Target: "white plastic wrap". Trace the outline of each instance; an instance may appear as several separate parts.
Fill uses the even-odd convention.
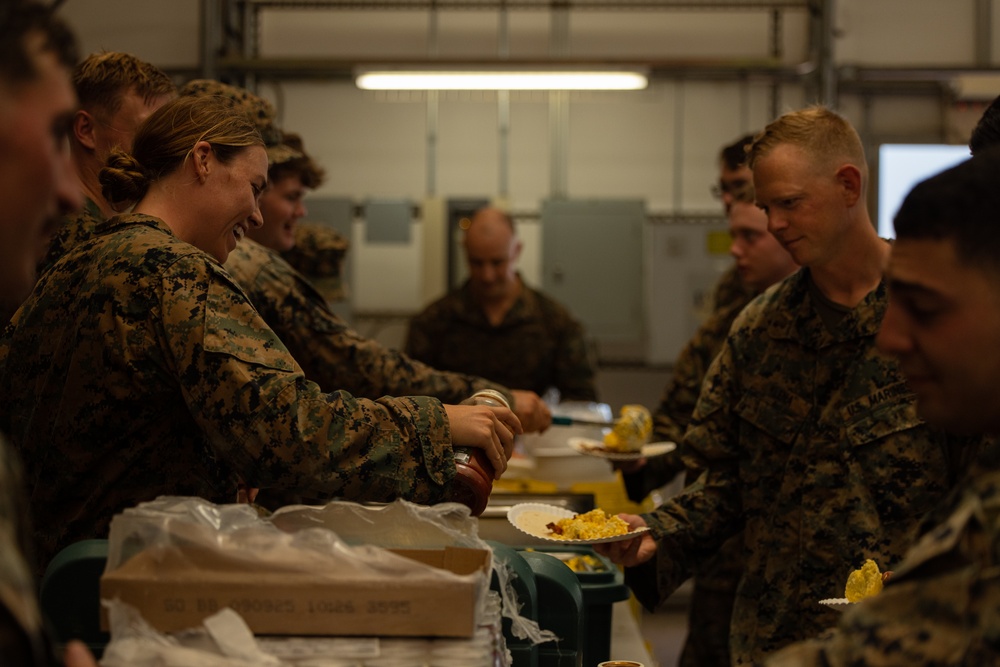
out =
[[[135,608],[117,601],[105,601],[104,605],[108,612],[112,640],[106,648],[100,663],[102,667],[279,667],[288,664],[260,650],[253,635],[237,613],[229,609],[224,609],[204,621],[203,627],[187,633],[182,637],[167,636],[150,627]]]
[[[127,510],[113,519],[109,537],[109,556],[105,572],[113,570],[141,549],[146,555],[172,563],[189,563],[196,569],[198,564],[187,559],[189,554],[212,554],[214,563],[231,563],[234,569],[266,569],[271,572],[304,572],[317,579],[354,581],[383,578],[388,575],[397,578],[419,578],[445,586],[456,581],[476,580],[476,575],[459,575],[419,563],[371,544],[349,544],[332,530],[323,527],[303,528],[292,531],[282,530],[246,505],[216,505],[200,499],[165,497]]]
[[[458,546],[491,550],[488,544],[478,537],[478,523],[466,506],[456,503],[444,503],[428,507],[400,500],[387,505],[374,506],[345,502],[332,502],[323,506],[291,506],[279,509],[271,518],[272,523],[284,530],[295,531],[311,527],[324,527],[336,531],[341,538],[350,543],[367,543],[386,548],[431,548],[445,546]],[[511,630],[515,637],[538,644],[558,639],[554,633],[540,628],[535,621],[519,615],[520,604],[510,579],[515,574],[501,562],[493,559],[492,568],[500,583],[501,609],[502,616],[511,620]]]
[[[349,502],[333,502],[323,506],[289,506],[265,518],[249,505],[216,505],[198,498],[162,497],[117,514],[111,525],[106,573],[115,569],[139,552],[174,563],[192,553],[209,553],[237,567],[265,567],[272,572],[307,572],[319,580],[346,579],[353,581],[387,576],[420,578],[444,586],[457,581],[475,581],[478,590],[476,622],[489,617],[489,579],[478,574],[462,575],[430,567],[386,550],[436,548],[450,546],[493,550],[478,537],[477,524],[466,506],[454,502],[424,507],[403,500],[380,506],[365,506]],[[552,632],[541,630],[534,621],[521,616],[508,569],[494,560],[492,566],[501,584],[502,615],[510,619],[515,636],[538,643],[557,639]],[[500,664],[510,665],[509,653]],[[112,632],[113,645],[120,637]]]

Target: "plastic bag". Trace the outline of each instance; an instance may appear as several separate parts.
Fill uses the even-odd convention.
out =
[[[307,572],[319,578],[348,578],[352,580],[383,576],[428,578],[445,586],[459,578],[464,582],[477,575],[460,575],[429,567],[393,553],[390,548],[439,548],[451,546],[492,550],[478,535],[478,523],[466,506],[452,502],[427,507],[400,500],[382,506],[336,501],[323,506],[288,506],[265,518],[249,505],[217,505],[198,498],[162,497],[123,511],[112,520],[106,572],[110,572],[140,552],[176,562],[190,552],[210,552],[226,559],[234,567],[267,567],[269,571]],[[521,616],[508,568],[494,558],[491,566],[500,584],[501,614],[510,620],[514,636],[537,644],[557,639],[552,632],[540,629],[535,621]],[[489,579],[477,578],[477,619],[487,617]]]
[[[102,601],[108,612],[112,640],[106,648],[100,662],[102,667],[280,667],[286,663],[260,650],[252,633],[237,613],[229,609],[225,609],[206,619],[202,627],[176,636],[168,636],[158,632],[147,624],[136,609],[119,601]]]
[[[375,506],[344,502],[332,502],[322,506],[289,506],[278,510],[270,517],[273,524],[285,530],[293,531],[311,527],[323,527],[335,530],[347,543],[364,542],[386,548],[429,548],[445,546],[457,546],[493,550],[478,535],[478,521],[471,516],[468,507],[457,503],[444,503],[428,507],[401,500],[385,505]],[[503,563],[493,558],[492,569],[500,584],[501,614],[511,621],[511,630],[515,637],[538,644],[557,640],[556,634],[542,629],[534,621],[519,614],[520,606],[511,579],[515,574]]]

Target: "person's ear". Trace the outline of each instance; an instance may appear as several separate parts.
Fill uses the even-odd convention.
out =
[[[510,259],[511,262],[516,262],[520,255],[523,246],[521,239],[516,239],[513,244]]]
[[[96,126],[96,122],[89,112],[80,109],[75,112],[72,122],[72,130],[75,141],[89,150],[96,151],[96,140],[95,136]]]
[[[213,168],[213,151],[210,143],[206,141],[199,141],[192,150],[191,157],[191,164],[199,183],[204,183],[207,179]]]
[[[852,164],[844,164],[836,171],[836,179],[842,190],[845,201],[848,207],[853,207],[862,197],[862,175],[860,169],[856,166]]]

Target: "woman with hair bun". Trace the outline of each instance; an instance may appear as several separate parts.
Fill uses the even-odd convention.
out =
[[[358,399],[344,392],[325,393],[310,381],[221,265],[249,228],[262,224],[258,201],[267,181],[267,158],[261,137],[250,121],[214,96],[177,98],[153,113],[138,130],[131,153],[114,152],[100,176],[106,198],[121,209],[134,203],[131,213],[103,222],[92,239],[73,248],[50,268],[12,322],[0,390],[10,403],[10,434],[24,457],[32,500],[37,511],[39,570],[63,547],[77,540],[105,536],[111,517],[128,506],[163,495],[196,495],[217,502],[235,502],[239,486],[281,489],[309,497],[377,501],[404,498],[425,504],[447,499],[455,472],[452,445],[483,448],[500,475],[521,425],[510,410],[481,406],[446,406],[429,397]]]

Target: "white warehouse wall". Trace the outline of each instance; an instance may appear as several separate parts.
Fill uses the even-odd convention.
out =
[[[352,83],[298,79],[260,82],[259,92],[276,104],[283,127],[304,135],[308,149],[327,168],[328,180],[313,196],[424,200],[428,197],[504,197],[513,211],[538,212],[542,201],[563,186],[571,198],[642,198],[651,214],[721,213],[707,190],[716,177],[716,156],[720,146],[764,125],[771,117],[772,85],[752,76],[743,81],[654,80],[646,91],[613,93],[510,93],[508,137],[500,138],[498,97],[491,93],[440,93],[434,107],[425,94],[358,91]],[[506,46],[499,44],[501,16],[491,11],[449,11],[436,14],[436,40],[429,40],[431,16],[421,11],[263,10],[258,50],[263,57],[426,60],[432,56],[489,59],[504,50],[512,57],[543,58],[555,54],[582,59],[614,58],[674,62],[760,62],[769,55],[769,13],[755,10],[574,11],[567,16],[564,40],[553,36],[561,24],[547,11],[508,11]],[[976,0],[952,0],[943,19],[941,0],[838,0],[835,5],[834,61],[840,66],[895,67],[972,66],[975,60]],[[198,65],[200,3],[196,0],[66,0],[62,10],[81,38],[85,52],[103,49],[129,51],[168,70]],[[685,286],[655,284],[656,277],[671,275],[670,263],[678,260],[668,224],[650,224],[646,257],[648,364],[669,363],[697,321],[689,313],[699,305],[691,286],[727,265],[724,255],[711,258]],[[866,96],[844,94],[838,104],[873,149],[879,141],[963,141],[977,114],[952,116],[942,111],[942,100],[916,95]],[[787,66],[809,61],[806,12],[786,10],[780,40],[781,61]],[[797,83],[782,84],[777,98],[779,113],[807,104],[805,89]],[[564,154],[558,153],[551,112],[556,101],[566,101]],[[443,254],[421,244],[416,233],[409,255],[414,262],[444,262]],[[534,283],[541,274],[539,248],[524,256],[524,275]],[[443,283],[412,290],[410,310],[444,288]],[[530,244],[540,243],[537,227],[525,226]],[[998,12],[993,1],[990,34],[997,35]],[[390,254],[353,257],[357,264]],[[436,127],[435,144],[427,140],[430,122]],[[994,62],[1000,44],[990,43]],[[507,170],[501,170],[506,146]]]

